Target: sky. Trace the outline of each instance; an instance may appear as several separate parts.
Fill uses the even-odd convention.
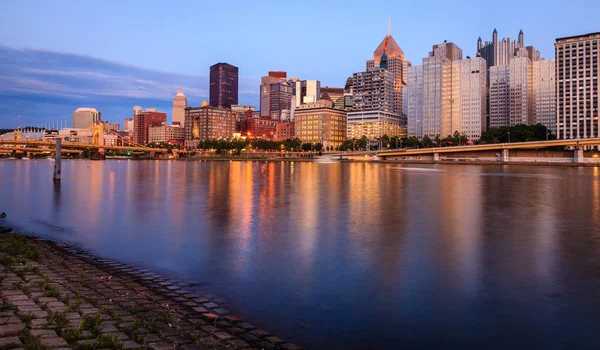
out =
[[[509,36],[515,40],[520,29],[525,32],[525,43],[539,49],[543,58],[554,58],[554,38],[600,31],[600,1],[585,0],[561,1],[552,0],[542,1],[419,1],[381,0],[373,2],[348,0],[228,1],[183,0],[173,1],[137,0],[85,0],[1,0],[0,5],[0,128],[17,127],[17,115],[22,115],[22,124],[33,125],[63,122],[70,124],[72,111],[79,107],[94,107],[102,112],[102,119],[119,122],[132,115],[132,106],[155,107],[171,115],[172,99],[179,87],[183,88],[190,106],[198,106],[208,98],[208,75],[210,64],[227,62],[239,67],[240,81],[239,103],[259,106],[259,79],[270,70],[286,70],[289,76],[320,80],[322,86],[343,87],[347,78],[354,73],[365,69],[365,62],[387,33],[387,20],[391,16],[391,33],[405,53],[405,58],[418,65],[435,44],[448,40],[462,48],[464,55],[475,56],[477,38],[490,39],[493,29],[497,28],[500,37]]]

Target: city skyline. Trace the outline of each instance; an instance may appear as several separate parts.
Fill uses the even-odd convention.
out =
[[[109,121],[121,121],[134,105],[153,106],[168,113],[171,121],[171,100],[179,88],[184,88],[192,106],[199,106],[203,100],[209,100],[208,86],[209,66],[217,62],[228,62],[240,68],[240,104],[259,106],[259,79],[271,70],[287,71],[289,77],[320,80],[322,86],[342,87],[349,76],[364,69],[365,60],[371,59],[373,50],[387,34],[387,18],[391,15],[391,33],[405,53],[407,61],[417,62],[427,53],[432,45],[448,40],[463,48],[465,56],[475,56],[477,39],[491,40],[493,29],[497,27],[500,37],[508,36],[516,40],[520,29],[527,35],[527,44],[536,47],[544,58],[554,58],[554,38],[596,31],[593,15],[584,14],[575,21],[562,18],[560,11],[549,3],[544,6],[544,22],[536,22],[526,18],[534,5],[509,2],[501,7],[487,4],[489,11],[496,11],[498,20],[472,18],[467,26],[456,27],[452,22],[439,21],[445,10],[455,14],[458,10],[441,3],[433,13],[426,13],[424,5],[414,4],[403,5],[390,3],[383,8],[355,11],[351,1],[347,9],[326,14],[331,23],[324,27],[310,28],[310,33],[315,31],[340,30],[335,44],[344,49],[342,58],[330,59],[331,43],[322,34],[310,39],[311,45],[284,45],[285,49],[268,41],[250,41],[251,51],[245,49],[247,43],[240,38],[263,28],[261,9],[278,10],[281,4],[262,4],[246,13],[256,17],[243,31],[228,28],[224,35],[229,35],[236,45],[211,45],[215,39],[203,34],[191,47],[188,39],[167,58],[169,46],[175,45],[165,38],[169,35],[193,34],[194,30],[182,31],[183,24],[164,29],[157,39],[152,39],[152,46],[145,46],[145,42],[151,39],[134,31],[119,39],[115,29],[105,27],[66,32],[70,25],[58,23],[64,15],[85,7],[98,11],[99,18],[108,20],[107,11],[114,10],[114,4],[108,4],[107,9],[98,9],[96,4],[78,5],[56,18],[47,18],[43,26],[32,20],[24,32],[15,21],[27,12],[34,20],[50,3],[36,3],[38,11],[30,12],[31,2],[4,2],[0,7],[0,81],[0,127],[16,127],[17,115],[22,115],[22,123],[35,125],[54,120],[68,120],[73,110],[84,106],[97,108]],[[123,27],[127,15],[135,11],[141,15],[160,12],[160,3],[143,9],[133,2],[123,7],[110,21],[117,28]],[[481,13],[479,8],[472,9],[465,3],[458,19]],[[307,8],[294,9],[289,19],[306,17]],[[501,16],[517,6],[524,11],[505,19]],[[196,31],[209,28],[214,19],[208,18]],[[120,79],[128,80],[124,95],[119,95],[121,83]],[[275,36],[298,33],[292,28],[286,28]],[[206,5],[205,13],[222,11],[213,5]],[[48,40],[48,34],[62,36],[64,40]],[[80,38],[86,34],[99,40],[92,42]],[[174,14],[168,14],[167,23],[177,22]],[[352,25],[352,18],[362,18],[360,25]],[[242,13],[246,4],[234,4]],[[407,22],[401,13],[412,13]],[[198,5],[183,3],[182,7],[193,7]],[[551,19],[560,17],[562,21],[556,21],[550,25]],[[116,45],[106,50],[112,39]],[[72,66],[73,61],[80,63],[75,70]],[[232,17],[241,16],[233,10]],[[311,8],[309,0],[305,7]],[[130,40],[131,47],[125,45]]]

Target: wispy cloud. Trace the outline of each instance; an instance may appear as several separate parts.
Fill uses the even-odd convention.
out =
[[[190,104],[199,106],[202,100],[208,100],[208,76],[173,73],[139,67],[83,55],[34,49],[25,49],[0,46],[0,115],[0,126],[10,126],[9,120],[16,112],[26,118],[43,122],[59,114],[64,119],[68,119],[72,110],[84,105],[95,107],[102,111],[104,118],[117,120],[132,113],[130,108],[135,105],[153,106],[170,113],[172,98],[179,88],[183,88]],[[259,79],[239,78],[240,103],[249,104],[257,104]],[[50,103],[53,107],[49,110],[48,101],[56,100]]]

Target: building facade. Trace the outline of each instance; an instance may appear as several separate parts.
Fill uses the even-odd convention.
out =
[[[184,128],[179,126],[170,126],[165,125],[161,126],[153,126],[149,127],[148,136],[149,140],[147,141],[150,143],[154,142],[157,143],[178,143],[184,140]]]
[[[354,109],[367,111],[378,110],[393,113],[394,107],[394,74],[386,69],[380,68],[372,68],[364,72],[354,73],[352,78],[353,90],[353,95]]]
[[[509,88],[510,70],[510,65],[501,65],[499,66],[493,66],[489,67],[489,126],[496,128],[510,125],[510,92]]]
[[[554,59],[550,60],[540,60],[533,62],[534,108],[534,116],[533,114],[534,123],[542,124],[551,130],[552,134],[556,135],[556,84],[555,65],[556,61]]]
[[[183,92],[181,87],[173,99],[172,118],[172,125],[180,126],[183,127],[185,122],[185,108],[187,108],[187,99]]]
[[[279,141],[290,139],[294,139],[296,137],[295,128],[295,122],[279,122],[277,125],[275,134],[275,138],[278,142]]]
[[[393,102],[391,112],[397,114],[402,114],[403,107],[402,106],[403,102],[402,91],[403,87],[407,86],[408,80],[408,68],[412,65],[407,61],[405,60],[404,53],[393,37],[391,36],[388,27],[388,34],[381,42],[375,50],[373,54],[373,59],[366,62],[367,71],[374,68],[380,68],[385,69],[391,72],[393,77]]]
[[[600,44],[600,32],[555,39],[556,78],[556,88],[557,138],[562,139],[591,138],[600,137],[598,122],[599,98],[599,80],[600,60],[599,56]]]
[[[94,108],[87,108],[79,108],[72,112],[72,127],[80,129],[91,127],[90,126],[101,121],[101,113]]]
[[[307,103],[315,103],[318,98],[319,100],[321,93],[320,82],[317,80],[299,80],[295,82],[294,91],[295,99],[295,106]]]
[[[270,116],[270,100],[271,84],[275,83],[279,81],[286,81],[287,73],[282,71],[269,71],[267,76],[263,76],[261,79],[260,92],[260,108],[261,116]]]
[[[133,118],[124,118],[124,130],[125,132],[132,133],[133,131]]]
[[[292,100],[294,99],[293,90],[292,86],[286,81],[278,80],[278,81],[270,85],[269,100],[269,112],[268,117],[278,121],[282,120],[282,114],[289,114],[292,107]],[[261,116],[264,114],[261,110]]]
[[[322,100],[318,100],[314,103],[298,105],[295,112],[295,130],[296,136],[304,143],[321,143],[324,148],[331,147],[335,148],[340,146],[346,138],[347,128],[347,116],[345,111],[334,109],[332,101]]]
[[[162,112],[158,112],[154,110],[151,111],[147,110],[142,112],[138,112],[134,117],[133,141],[135,144],[142,145],[149,143],[149,127],[164,126],[167,124],[167,113]]]
[[[524,34],[522,30],[519,33],[517,41],[511,40],[510,36],[503,38],[499,41],[497,29],[494,29],[492,36],[492,40],[483,42],[480,36],[477,41],[477,52],[479,56],[486,60],[486,64],[488,68],[492,66],[508,65],[514,56],[517,49],[525,47],[524,40]]]
[[[481,57],[462,59],[462,50],[454,44],[445,42],[434,46],[428,57],[424,58],[422,66],[413,66],[409,68],[408,103],[408,135],[421,139],[425,137],[433,138],[437,136],[444,137],[451,135],[455,132],[463,133],[473,140],[479,139],[486,127],[487,87],[486,61]]]
[[[268,139],[274,139],[275,137],[278,122],[270,118],[260,117],[262,118],[245,118],[238,122],[238,129],[243,136],[259,138]]]
[[[224,138],[231,138],[236,131],[236,125],[237,119],[236,114],[229,109],[223,108],[218,108],[210,106],[205,102],[202,107],[189,107],[185,109],[186,117],[184,126],[185,140],[184,146],[189,149],[195,149],[199,142],[204,140]]]
[[[232,65],[227,63],[218,63],[210,67],[210,78],[209,97],[210,105],[214,107],[225,108],[229,108],[233,105],[238,104],[238,67]]]

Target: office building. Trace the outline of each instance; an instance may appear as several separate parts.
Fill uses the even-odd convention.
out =
[[[353,111],[347,113],[347,138],[355,138],[357,139],[365,136],[369,139],[373,139],[381,137],[385,135],[391,137],[395,136],[404,137],[406,136],[406,128],[405,124],[402,124],[400,115],[393,113],[380,110],[370,110],[368,111]]]
[[[269,113],[268,117],[274,120],[281,121],[283,117],[290,114],[290,111],[292,107],[292,100],[294,99],[292,86],[286,81],[282,80],[279,80],[274,83],[270,85],[269,100]],[[263,111],[261,111],[261,116],[263,115]]]
[[[134,118],[133,142],[137,144],[142,145],[149,143],[149,137],[148,132],[150,127],[163,126],[167,124],[167,114],[163,112],[157,112],[155,108],[151,108],[141,112],[137,111]]]
[[[243,119],[238,122],[238,129],[242,135],[253,138],[274,139],[275,137],[278,121],[265,117],[259,118],[247,118]]]
[[[556,90],[555,59],[549,60],[540,60],[533,62],[534,110],[534,114],[533,118],[535,124],[539,123],[549,128],[553,135],[556,135]]]
[[[321,143],[324,148],[331,147],[335,148],[340,146],[342,142],[346,139],[347,127],[347,117],[345,111],[334,109],[332,101],[322,100],[318,100],[314,103],[304,104],[297,106],[295,113],[295,128],[296,136],[304,143]]]
[[[307,103],[315,103],[317,99],[319,99],[321,94],[320,87],[320,82],[317,80],[299,80],[295,82],[294,94],[295,96],[295,105],[296,107],[302,104]]]
[[[184,125],[185,133],[185,147],[189,149],[193,149],[197,147],[198,143],[203,140],[225,138],[231,138],[236,131],[237,115],[230,109],[213,107],[204,101],[202,107],[189,107],[185,109],[186,116]]]
[[[132,133],[133,131],[133,118],[124,118],[124,130],[125,132]]]
[[[218,63],[210,67],[210,78],[209,99],[211,107],[225,108],[229,108],[233,105],[238,104],[238,67],[232,65],[227,63]]]
[[[263,76],[261,79],[260,92],[260,108],[261,116],[270,116],[270,100],[271,84],[281,81],[286,81],[287,73],[280,71],[269,71],[267,76]]]
[[[277,123],[277,125],[275,135],[275,140],[280,141],[289,139],[293,139],[296,137],[295,128],[295,122],[291,122],[287,121],[289,122],[281,122]]]
[[[364,72],[354,73],[352,78],[353,94],[354,109],[367,111],[378,110],[393,113],[394,107],[394,74],[388,70],[381,68],[372,68]]]
[[[524,40],[524,34],[522,30],[519,33],[517,41],[511,40],[510,36],[503,38],[499,41],[497,29],[494,29],[492,36],[492,40],[483,42],[480,36],[477,41],[477,52],[479,56],[486,60],[487,67],[505,65],[509,64],[511,59],[515,56],[517,49],[525,47]]]
[[[406,61],[402,50],[390,33],[389,22],[388,20],[388,33],[374,51],[372,60],[368,60],[366,64],[367,71],[374,68],[380,68],[385,69],[391,72],[393,77],[393,103],[391,112],[397,114],[402,114],[402,105],[403,101],[402,94],[402,88],[406,86],[408,82],[408,69],[411,65],[410,62]]]
[[[599,79],[600,61],[599,57],[600,43],[600,32],[566,37],[556,39],[555,44],[556,76],[557,135],[559,139],[593,138],[600,137],[600,131],[598,126],[599,94]]]
[[[87,128],[101,120],[101,113],[94,108],[87,108],[79,108],[72,112],[72,127],[80,129]]]
[[[187,99],[183,92],[183,88],[180,88],[177,93],[173,99],[172,118],[172,125],[180,126],[183,127],[185,120],[185,108],[187,108]]]
[[[179,126],[171,126],[164,125],[160,126],[153,126],[149,127],[148,134],[148,143],[172,143],[174,144],[182,142],[184,139],[184,128]]]
[[[116,132],[120,130],[120,124],[118,123],[112,123],[105,121],[101,121],[102,125],[103,124],[105,131],[114,131]]]
[[[426,136],[433,139],[437,136],[445,137],[457,131],[466,134],[468,138],[475,140],[480,138],[486,126],[486,62],[481,57],[462,59],[462,51],[459,47],[452,43],[445,42],[434,46],[428,57],[424,58],[421,66],[413,66],[409,68],[408,103],[408,135],[421,139]]]
[[[510,92],[509,88],[510,70],[510,65],[501,65],[499,66],[493,66],[489,67],[489,126],[496,128],[510,125]]]

